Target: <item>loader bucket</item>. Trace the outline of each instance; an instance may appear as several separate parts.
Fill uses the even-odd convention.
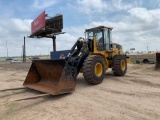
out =
[[[160,53],[156,53],[156,67],[155,65],[156,69],[160,69]]]
[[[25,87],[39,91],[50,94],[55,95],[71,92],[75,90],[75,81],[73,77],[72,78],[72,73],[70,68],[67,63],[66,64],[64,59],[58,59],[56,60],[34,60],[32,63],[31,67],[25,80],[23,84]]]

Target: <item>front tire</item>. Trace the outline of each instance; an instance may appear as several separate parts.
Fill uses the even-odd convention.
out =
[[[105,74],[105,63],[102,57],[98,55],[92,55],[88,57],[87,57],[83,64],[83,74],[85,81],[89,83],[90,84],[96,85],[101,83],[103,81]]]
[[[126,74],[127,68],[127,63],[125,55],[116,55],[113,57],[112,70],[115,76],[124,76]]]

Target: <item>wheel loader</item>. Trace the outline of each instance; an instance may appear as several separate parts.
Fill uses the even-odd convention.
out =
[[[71,49],[69,54],[68,55],[65,59],[43,60],[33,60],[30,69],[26,78],[23,84],[25,87],[53,95],[63,94],[66,93],[71,92],[75,90],[76,82],[76,78],[79,73],[83,73],[84,78],[87,83],[94,85],[100,84],[103,80],[105,76],[105,73],[108,68],[112,68],[113,74],[116,76],[123,76],[126,74],[127,68],[127,60],[126,56],[123,51],[121,45],[112,42],[112,27],[99,26],[94,28],[86,29],[85,32],[85,39],[81,37],[77,40]]]

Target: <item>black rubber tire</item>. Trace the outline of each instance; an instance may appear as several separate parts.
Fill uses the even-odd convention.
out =
[[[85,81],[89,83],[90,84],[95,85],[100,84],[103,80],[105,76],[105,70],[106,72],[105,67],[105,63],[102,57],[98,55],[92,55],[88,57],[87,57],[84,62],[83,65],[83,74]],[[102,68],[102,72],[101,72],[100,76],[97,76],[95,72],[95,65],[98,64],[100,63]]]
[[[148,63],[151,62],[147,59],[143,59],[143,63]]]
[[[112,70],[115,76],[124,76],[126,74],[127,68],[127,63],[125,55],[116,55],[113,57],[112,66]],[[122,68],[121,65],[122,60],[124,62],[125,68]]]

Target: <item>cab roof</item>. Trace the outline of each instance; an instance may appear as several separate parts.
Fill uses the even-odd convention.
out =
[[[88,31],[94,29],[99,29],[103,28],[114,29],[112,27],[100,26],[92,28],[88,29],[85,29],[85,31]]]

